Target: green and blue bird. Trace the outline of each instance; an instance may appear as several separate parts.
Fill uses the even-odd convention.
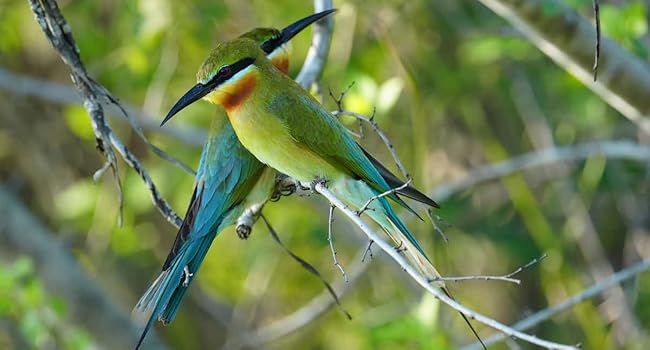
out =
[[[280,71],[269,61],[257,42],[248,38],[242,37],[234,40],[219,44],[202,64],[197,75],[198,83],[182,96],[162,121],[162,125],[184,108],[201,98],[223,107],[237,137],[244,147],[263,163],[303,183],[327,180],[329,189],[351,208],[359,210],[372,198],[398,187],[403,183],[377,162],[353,140],[348,131],[310,94]],[[381,196],[371,203],[367,212],[370,218],[381,227],[398,246],[405,248],[408,257],[426,277],[433,280],[440,276],[415,238],[397,215],[387,199],[413,211],[395,192],[386,196]],[[436,207],[438,205],[425,196],[424,202]],[[449,296],[443,282],[438,282],[441,289]],[[402,195],[413,197],[412,192],[402,191]],[[464,319],[477,335],[463,314]]]
[[[361,209],[370,198],[390,190],[404,183],[392,176],[382,176],[387,170],[371,158],[354,140],[349,133],[314,97],[276,68],[267,58],[256,42],[248,38],[240,38],[220,44],[203,63],[197,75],[199,82],[176,103],[163,121],[163,124],[183,108],[202,98],[223,107],[242,145],[263,163],[303,183],[310,183],[317,179],[327,180],[331,191],[352,208]],[[398,245],[405,248],[413,262],[431,279],[439,276],[421,246],[396,214],[385,196],[371,203],[367,213]],[[410,211],[408,206],[396,193],[387,196]],[[423,195],[432,206],[437,204]]]
[[[174,244],[162,268],[162,272],[140,299],[134,310],[135,318],[146,318],[146,324],[136,348],[140,347],[148,331],[157,319],[166,324],[173,320],[184,297],[208,250],[217,234],[227,227],[235,224],[240,215],[248,208],[263,206],[274,192],[277,172],[261,163],[241,145],[229,121],[225,118],[214,118],[207,142],[204,146],[198,168],[193,192],[186,215],[177,235]],[[288,71],[288,53],[286,45],[295,35],[312,23],[332,13],[334,10],[328,10],[307,17],[292,24],[281,30],[270,28],[257,28],[240,36],[255,41],[275,66],[286,75]]]

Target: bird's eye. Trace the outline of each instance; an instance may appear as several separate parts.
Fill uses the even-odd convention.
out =
[[[231,72],[231,67],[229,66],[224,66],[218,71],[218,75],[226,78],[230,76]]]

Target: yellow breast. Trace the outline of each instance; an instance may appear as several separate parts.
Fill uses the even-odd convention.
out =
[[[227,113],[233,127],[241,143],[262,162],[302,182],[311,182],[317,177],[329,179],[338,178],[342,173],[332,166],[328,162],[296,142],[280,119],[259,108],[254,108],[253,104],[244,103],[237,109]]]

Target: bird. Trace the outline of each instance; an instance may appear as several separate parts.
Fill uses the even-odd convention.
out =
[[[261,208],[272,195],[275,189],[277,171],[261,163],[241,145],[229,121],[224,118],[215,118],[212,122],[208,139],[203,148],[197,172],[192,196],[185,216],[172,247],[162,267],[162,272],[140,299],[134,309],[134,318],[147,320],[135,349],[141,346],[149,330],[157,318],[165,324],[172,322],[182,302],[187,291],[215,237],[225,228],[236,223],[237,219],[247,208],[254,207]],[[272,28],[256,28],[240,36],[255,41],[275,66],[284,74],[288,73],[288,57],[287,42],[309,25],[330,14],[334,11],[328,10],[308,16],[280,30]]]
[[[162,121],[162,126],[184,108],[201,99],[222,106],[240,142],[261,162],[303,183],[326,182],[329,189],[349,207],[359,210],[367,208],[366,212],[373,222],[379,225],[396,244],[406,252],[409,259],[429,280],[437,280],[437,284],[447,295],[451,296],[441,280],[439,274],[416,239],[400,219],[390,204],[389,199],[410,211],[414,212],[399,196],[380,172],[388,170],[373,163],[364,149],[357,144],[345,128],[310,94],[274,66],[254,40],[240,37],[220,44],[210,53],[199,69],[197,76],[198,82],[177,101]],[[478,338],[468,319],[463,315],[464,319]]]
[[[334,119],[315,98],[274,66],[266,57],[255,41],[243,36],[217,46],[203,63],[197,75],[199,82],[192,88],[174,105],[161,124],[165,123],[186,106],[202,98],[223,107],[242,145],[263,163],[303,183],[309,183],[319,179],[327,180],[332,191],[353,208],[361,209],[369,199],[393,189],[379,171],[388,169],[373,164],[364,151],[341,124]],[[399,245],[404,245],[416,264],[427,274],[433,276],[438,275],[421,246],[399,218],[385,197],[380,197],[368,206],[367,214]],[[396,193],[386,195],[407,209],[412,210]]]

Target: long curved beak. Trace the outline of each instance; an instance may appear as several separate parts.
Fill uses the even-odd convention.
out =
[[[327,16],[336,11],[336,9],[329,9],[306,17],[295,22],[282,29],[280,37],[278,41],[277,47],[287,42],[304,29],[315,22]]]
[[[194,102],[200,99],[206,95],[211,91],[213,87],[208,84],[205,85],[200,83],[198,83],[193,87],[180,98],[171,109],[167,114],[159,126],[162,126],[176,114],[183,109]]]

